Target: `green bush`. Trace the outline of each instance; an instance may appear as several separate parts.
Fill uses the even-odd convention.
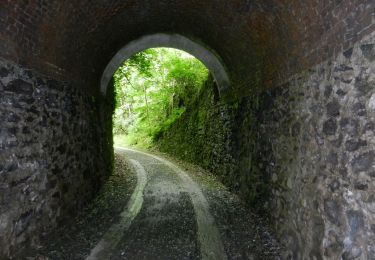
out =
[[[114,84],[116,96],[116,110],[114,116],[114,120],[113,131],[115,136],[121,136],[115,138],[115,144],[149,147],[162,136],[165,131],[184,113],[185,109],[198,95],[208,77],[208,71],[204,65],[198,60],[192,56],[186,53],[175,49],[163,48],[151,49],[138,53],[125,62],[117,71],[114,76]]]

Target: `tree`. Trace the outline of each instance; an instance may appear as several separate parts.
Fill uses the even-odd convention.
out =
[[[141,143],[149,145],[180,117],[191,100],[197,95],[208,76],[208,71],[202,63],[192,56],[186,53],[175,49],[161,48],[147,50],[136,54],[124,63],[117,71],[114,76],[115,89],[116,93],[116,109],[114,119],[114,135],[125,135],[127,139],[131,139],[133,144]]]

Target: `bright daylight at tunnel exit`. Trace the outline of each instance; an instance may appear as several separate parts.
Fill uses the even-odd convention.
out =
[[[208,79],[208,70],[199,60],[185,52],[169,48],[154,48],[137,53],[124,63],[114,74],[115,106],[113,125],[114,143],[115,147],[128,146],[136,145],[145,148],[151,147],[175,122],[198,97],[202,89],[204,84]]]
[[[367,0],[321,0],[291,1],[271,0],[207,1],[85,0],[77,1],[3,0],[0,7],[0,259],[40,260],[179,259],[251,259],[255,260],[282,259],[375,260],[375,20],[375,2]]]

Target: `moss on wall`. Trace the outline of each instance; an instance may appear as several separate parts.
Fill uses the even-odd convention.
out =
[[[113,126],[113,115],[115,108],[115,96],[114,85],[113,78],[109,85],[107,93],[105,97],[101,96],[98,103],[101,108],[101,120],[102,120],[101,124],[103,125],[102,142],[101,146],[103,150],[102,154],[106,163],[106,173],[112,173],[114,168],[114,159],[113,138],[113,134],[112,130]]]
[[[197,97],[186,110],[186,111],[163,135],[158,142],[158,146],[161,151],[171,154],[179,158],[199,165],[217,175],[229,188],[242,196],[244,200],[253,205],[263,202],[266,196],[268,187],[266,179],[259,170],[259,159],[256,152],[259,144],[257,133],[255,130],[257,120],[255,111],[258,105],[258,96],[248,97],[233,101],[226,102],[222,101],[218,101],[214,91],[216,87],[212,79],[209,79]]]

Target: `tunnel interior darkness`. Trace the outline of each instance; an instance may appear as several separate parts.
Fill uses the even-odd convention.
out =
[[[0,258],[8,258],[28,244],[37,244],[40,235],[52,229],[63,219],[76,213],[91,199],[111,172],[113,159],[112,132],[113,92],[105,90],[117,64],[142,45],[154,44],[185,49],[202,60],[214,74],[225,102],[212,108],[212,122],[206,122],[211,131],[204,149],[211,159],[206,168],[221,176],[227,186],[236,191],[247,202],[259,201],[285,247],[285,257],[297,259],[375,259],[375,199],[374,195],[375,147],[374,87],[375,63],[375,4],[372,0],[308,1],[264,0],[206,1],[83,0],[78,1],[7,0],[0,4],[0,188]]]

